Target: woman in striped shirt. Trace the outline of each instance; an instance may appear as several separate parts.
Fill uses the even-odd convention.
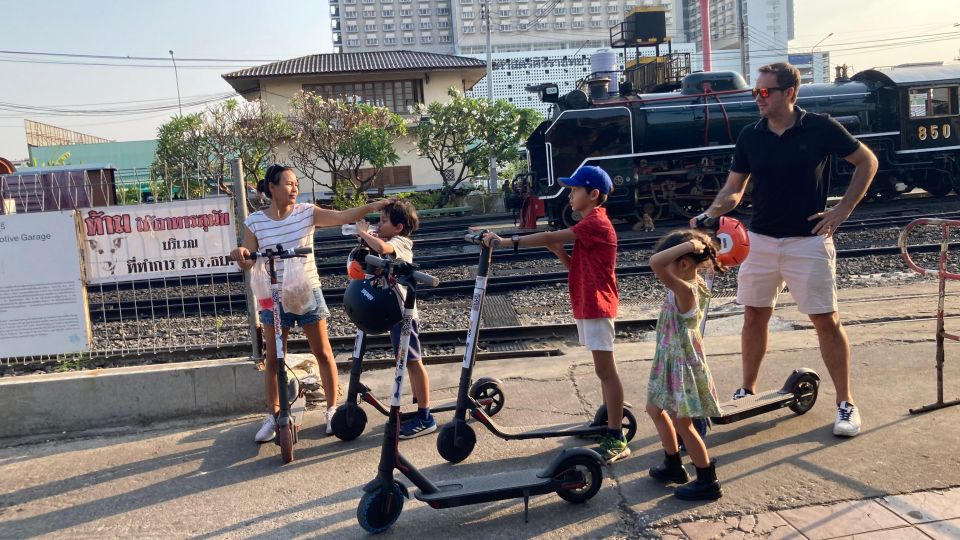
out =
[[[260,246],[275,246],[280,243],[285,249],[313,246],[314,231],[316,227],[325,227],[357,222],[368,214],[378,212],[392,200],[376,201],[364,206],[343,211],[327,210],[308,203],[297,203],[298,180],[292,169],[281,165],[273,165],[267,171],[264,179],[258,184],[258,190],[271,199],[269,208],[251,214],[246,220],[242,245],[232,252],[233,258],[242,269],[249,270],[255,262],[246,259],[250,252],[258,250]],[[313,287],[317,308],[302,315],[295,315],[281,310],[281,325],[285,351],[288,330],[296,324],[301,326],[311,349],[319,364],[321,379],[327,401],[326,422],[326,434],[332,433],[331,422],[337,404],[337,370],[328,336],[327,321],[329,312],[323,297],[313,252],[304,259],[276,260],[278,280],[282,280],[284,264],[305,264],[307,273]],[[254,439],[260,444],[274,439],[277,426],[276,417],[279,410],[279,399],[276,376],[276,345],[274,339],[266,339],[265,378],[266,401],[269,413]],[[264,335],[272,336],[274,332],[273,311],[265,310],[260,312]]]

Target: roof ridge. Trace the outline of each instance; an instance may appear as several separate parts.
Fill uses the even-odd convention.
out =
[[[484,63],[476,58],[438,52],[401,49],[399,50],[344,52],[338,53],[317,53],[269,63],[233,71],[222,75],[223,79],[259,78],[285,76],[347,73],[381,71],[396,71],[430,69],[448,69],[482,67]]]

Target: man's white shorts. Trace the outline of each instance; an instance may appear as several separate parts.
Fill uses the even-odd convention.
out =
[[[580,344],[584,346],[589,351],[614,351],[615,326],[613,318],[600,318],[598,319],[575,319],[577,326]]]
[[[775,307],[778,295],[787,284],[800,312],[808,315],[828,313],[838,311],[837,295],[835,275],[836,267],[836,253],[832,238],[821,236],[778,238],[761,235],[750,232],[750,251],[746,260],[740,267],[738,274],[737,303],[752,307]]]

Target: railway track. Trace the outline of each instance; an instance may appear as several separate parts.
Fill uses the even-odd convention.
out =
[[[232,295],[182,297],[106,302],[90,310],[91,320],[95,322],[107,322],[159,317],[182,317],[195,314],[218,315],[242,313],[246,311],[246,294],[230,294]],[[488,292],[501,292],[541,286],[550,286],[567,282],[567,271],[538,273],[510,276],[494,276],[488,279]],[[438,287],[418,290],[418,298],[443,298],[461,295],[468,296],[472,294],[475,282],[471,279],[442,281]],[[837,258],[852,258],[876,256],[899,256],[900,247],[890,246],[837,250]],[[617,277],[646,275],[651,274],[649,266],[641,264],[617,267]],[[342,304],[344,288],[324,289],[324,296],[329,307]],[[939,252],[940,244],[924,244],[910,247],[912,253],[924,253]],[[951,246],[956,247],[960,242],[954,242]]]

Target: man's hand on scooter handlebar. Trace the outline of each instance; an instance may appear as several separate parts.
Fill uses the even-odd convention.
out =
[[[707,212],[703,212],[697,216],[690,219],[689,224],[690,227],[695,229],[700,228],[711,229],[715,229],[720,219],[716,217],[709,216]]]

